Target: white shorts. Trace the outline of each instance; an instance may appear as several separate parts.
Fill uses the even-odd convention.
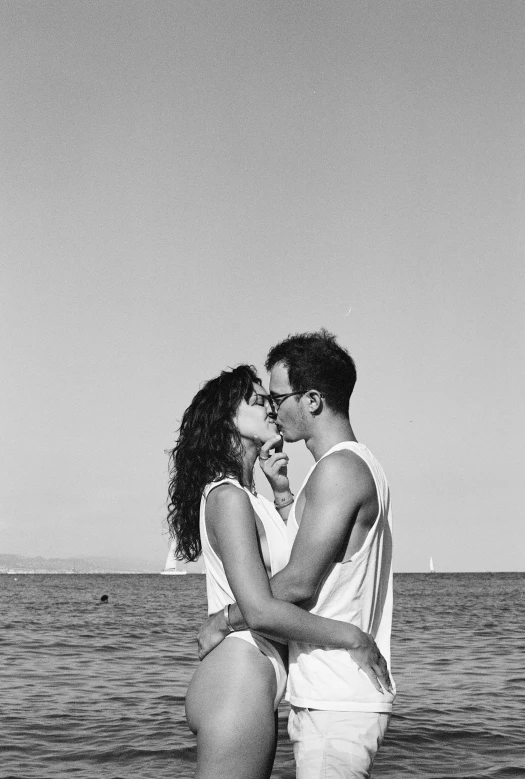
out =
[[[291,707],[288,726],[289,737],[293,744],[298,779],[368,779],[371,775],[373,761],[385,735],[391,715],[387,713],[374,712],[330,711]]]
[[[277,709],[286,689],[287,679],[287,670],[282,659],[277,650],[269,640],[257,633],[253,633],[248,630],[231,632],[225,637],[228,639],[235,638],[243,640],[258,648],[260,652],[269,659],[273,667],[276,678],[277,686],[276,694],[274,702],[274,710]]]

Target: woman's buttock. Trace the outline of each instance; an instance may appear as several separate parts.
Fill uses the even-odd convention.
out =
[[[274,702],[274,707],[276,710],[284,694],[286,688],[288,659],[288,647],[284,644],[276,643],[257,633],[248,630],[231,632],[227,637],[227,639],[236,641],[241,640],[257,648],[258,651],[269,660],[274,670],[276,682],[276,692]]]
[[[274,709],[282,696],[286,682],[286,671],[278,679],[275,666],[277,662],[261,652],[254,644],[238,638],[234,640],[225,640],[210,653],[197,667],[189,686],[186,698],[186,713],[189,726],[196,733],[203,718],[221,716],[221,710],[226,715],[231,708],[243,704],[248,700],[259,706],[268,706]],[[282,670],[284,665],[281,660]]]

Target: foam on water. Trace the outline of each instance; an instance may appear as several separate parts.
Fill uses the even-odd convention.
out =
[[[196,745],[184,719],[184,694],[196,663],[196,632],[206,612],[204,576],[177,577],[118,575],[1,575],[0,580],[0,685],[3,689],[0,716],[0,779],[125,779],[191,779]],[[389,732],[374,769],[375,779],[463,779],[474,778],[511,779],[525,776],[525,654],[523,650],[523,622],[525,574],[396,575],[393,667],[399,692]],[[273,776],[279,779],[294,779],[293,755],[286,737],[286,705],[279,712],[280,739]],[[100,604],[101,593],[109,594],[109,604]]]

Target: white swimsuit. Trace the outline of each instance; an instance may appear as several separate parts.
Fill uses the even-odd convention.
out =
[[[263,525],[269,552],[271,577],[288,564],[291,549],[288,539],[285,525],[272,503],[261,495],[254,495],[246,488],[242,487],[238,481],[231,477],[207,484],[203,492],[200,509],[200,534],[206,571],[206,584],[209,615],[218,611],[226,605],[234,602],[235,598],[230,588],[222,562],[211,546],[206,529],[205,514],[206,500],[211,490],[222,484],[227,483],[243,490],[248,496],[255,512]],[[271,662],[275,672],[277,683],[277,690],[274,706],[276,710],[286,688],[287,670],[279,653],[271,641],[258,633],[247,630],[231,632],[226,639],[241,639],[257,647]]]

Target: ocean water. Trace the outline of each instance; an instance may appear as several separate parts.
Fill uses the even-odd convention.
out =
[[[0,779],[188,779],[192,778],[196,743],[184,720],[184,694],[196,662],[196,632],[206,612],[204,576],[169,577],[154,575],[0,575]],[[376,761],[374,779],[452,779],[525,777],[525,574],[486,574],[396,574],[393,643],[393,669],[399,691],[389,732]],[[294,779],[293,755],[286,737],[286,705],[279,711],[280,741],[272,777]],[[110,597],[107,606],[99,603],[103,593]]]

